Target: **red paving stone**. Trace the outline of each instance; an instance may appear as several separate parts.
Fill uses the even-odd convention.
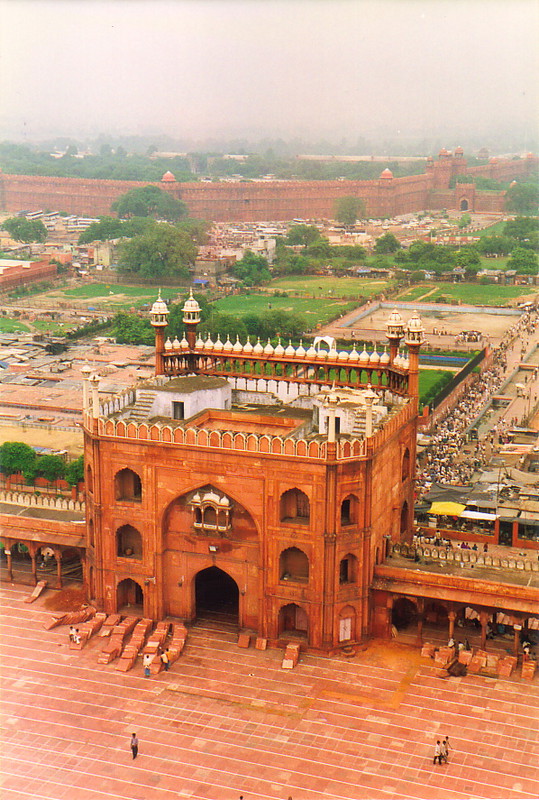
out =
[[[145,680],[140,662],[128,673],[115,671],[115,664],[97,665],[97,656],[105,640],[94,637],[83,651],[69,651],[66,627],[45,631],[41,625],[51,617],[39,603],[31,607],[22,602],[28,590],[5,584],[0,593],[2,610],[3,800],[168,800],[186,798],[205,800],[292,800],[458,800],[462,798],[539,798],[539,682],[471,676],[439,680],[431,660],[420,657],[418,650],[405,644],[373,642],[353,659],[303,656],[294,670],[281,670],[282,650],[238,649],[236,632],[200,624],[191,629],[184,653],[168,672]],[[432,766],[434,740],[449,734],[453,749],[449,764]],[[133,762],[128,744],[131,732],[136,730],[140,741],[139,757]]]

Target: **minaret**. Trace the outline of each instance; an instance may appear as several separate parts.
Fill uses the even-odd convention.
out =
[[[183,322],[185,326],[187,340],[191,351],[195,349],[197,336],[197,325],[201,322],[200,310],[200,306],[194,297],[191,288],[190,294],[183,306]]]
[[[408,348],[409,354],[409,364],[408,373],[409,377],[408,392],[411,397],[417,398],[419,394],[419,351],[421,346],[424,342],[424,329],[418,313],[414,312],[406,327],[405,343]]]
[[[155,374],[160,375],[165,373],[163,356],[164,352],[164,333],[168,320],[168,309],[166,304],[161,298],[161,292],[159,289],[158,299],[153,305],[150,312],[150,321],[155,330],[155,349],[156,357]]]
[[[387,339],[389,340],[390,348],[389,354],[390,358],[390,364],[392,366],[397,355],[401,340],[404,335],[404,327],[403,320],[397,309],[394,309],[390,315],[386,324],[387,330]]]

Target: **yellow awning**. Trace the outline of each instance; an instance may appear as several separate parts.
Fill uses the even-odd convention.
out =
[[[453,502],[434,502],[428,512],[437,515],[441,515],[460,516],[466,507],[465,505]]]

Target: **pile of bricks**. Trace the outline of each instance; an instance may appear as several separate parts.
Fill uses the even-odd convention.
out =
[[[290,669],[294,668],[297,664],[299,659],[300,648],[300,644],[293,643],[289,643],[286,648],[282,664],[282,669]]]
[[[150,666],[150,675],[158,674],[163,669],[163,665],[160,659],[159,655],[170,629],[170,623],[162,621],[157,623],[156,627],[150,636],[143,650],[143,654],[154,656]]]
[[[183,623],[178,623],[173,625],[172,630],[172,638],[168,650],[169,662],[171,665],[178,659],[182,652],[187,638],[187,629]]]
[[[98,612],[93,618],[88,621],[81,624],[78,629],[78,642],[72,640],[70,643],[70,649],[75,650],[82,650],[89,639],[100,630],[106,618],[106,614],[102,612]]]
[[[85,622],[96,614],[96,609],[91,606],[86,606],[86,607],[76,612],[69,612],[58,616],[56,615],[42,626],[47,630],[49,630],[62,625],[74,625]]]
[[[485,668],[487,661],[487,655],[486,651],[478,650],[475,651],[471,660],[468,666],[468,670],[473,673],[479,673],[481,669]]]
[[[435,652],[434,657],[434,662],[436,667],[444,668],[454,660],[455,656],[455,647],[441,647]]]
[[[517,663],[517,658],[513,656],[506,656],[499,659],[497,666],[497,673],[499,677],[510,677]]]
[[[106,619],[102,627],[100,635],[102,637],[109,637],[114,627],[120,624],[122,618],[120,614],[110,614]]]
[[[522,667],[522,671],[521,675],[522,679],[527,680],[532,680],[535,674],[537,664],[538,663],[534,660],[523,661]]]
[[[143,648],[147,637],[152,627],[153,622],[149,619],[143,619],[136,623],[134,630],[129,643],[125,645],[121,653],[120,658],[116,666],[116,670],[126,672],[130,670],[134,665],[139,654]]]
[[[97,661],[101,664],[107,664],[114,660],[119,656],[123,649],[126,637],[133,631],[138,620],[138,617],[126,617],[120,624],[115,626],[112,630],[109,640],[98,657]]]

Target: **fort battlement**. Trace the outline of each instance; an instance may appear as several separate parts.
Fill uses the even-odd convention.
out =
[[[358,181],[282,181],[196,182],[184,183],[169,179],[154,184],[186,203],[190,216],[209,220],[237,222],[290,220],[299,216],[308,219],[325,219],[334,217],[336,199],[351,195],[363,199],[367,216],[387,216],[439,208],[459,208],[464,184],[450,189],[450,180],[457,175],[481,176],[503,181],[527,177],[537,167],[538,157],[531,154],[519,159],[493,159],[486,165],[468,168],[461,152],[450,153],[442,150],[438,160],[427,162],[426,173],[396,178],[386,169],[378,179]],[[0,173],[0,210],[9,213],[25,209],[32,210],[44,209],[91,216],[111,215],[111,204],[126,191],[151,183],[138,181],[100,180],[4,174]],[[503,211],[504,192],[486,194],[469,190],[468,211]]]

